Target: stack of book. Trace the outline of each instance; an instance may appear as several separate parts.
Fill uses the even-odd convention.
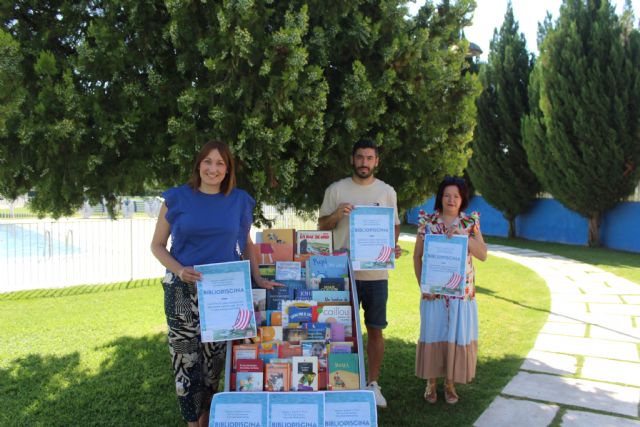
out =
[[[348,258],[346,254],[334,255],[332,251],[331,232],[282,230],[269,229],[263,232],[262,242],[267,239],[272,248],[266,249],[272,258],[261,252],[262,261],[274,261],[260,266],[261,273],[286,286],[271,289],[253,289],[254,307],[259,328],[257,338],[244,342],[233,342],[230,381],[230,390],[241,391],[289,391],[354,390],[360,387],[359,358],[354,323],[355,311],[349,287]],[[304,255],[305,260],[293,260],[295,247],[295,256]],[[293,240],[296,235],[299,239],[296,245]],[[292,245],[288,250],[283,245]]]

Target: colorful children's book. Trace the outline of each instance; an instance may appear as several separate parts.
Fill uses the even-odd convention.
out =
[[[285,340],[279,347],[279,358],[286,359],[290,359],[295,356],[302,356],[302,347],[298,344],[293,344]]]
[[[292,391],[318,391],[318,359],[314,356],[297,356],[292,358]]]
[[[302,280],[278,280],[278,283],[280,283],[286,286],[287,288],[292,290],[305,289],[307,288],[307,284],[306,281]]]
[[[294,245],[294,240],[295,238],[293,229],[264,229],[262,235],[262,243],[258,244],[261,260],[260,262],[264,264],[273,264],[277,261],[293,261]]]
[[[279,356],[278,347],[279,343],[275,342],[271,342],[269,343],[260,343],[258,346],[258,357],[265,363],[271,362],[270,360]]]
[[[259,266],[259,270],[262,277],[268,280],[273,280],[275,279],[276,269],[275,271],[275,266],[272,262],[272,264],[260,264]]]
[[[307,262],[307,278],[327,278],[348,277],[348,258],[346,255],[334,256],[311,256]]]
[[[266,310],[282,310],[282,301],[288,300],[292,300],[294,295],[293,296],[294,290],[288,287],[274,287],[266,291]]]
[[[329,345],[328,351],[330,354],[343,353],[353,353],[354,344],[353,342],[339,341],[332,342]]]
[[[327,346],[324,340],[301,340],[300,344],[302,348],[302,356],[314,356],[318,358],[319,366],[322,368],[327,366]]]
[[[341,277],[335,278],[321,277],[319,285],[319,290],[324,291],[345,291],[345,280]]]
[[[306,306],[302,307],[298,305],[292,305],[288,307],[287,315],[288,317],[288,323],[299,323],[297,324],[309,323],[317,321],[317,306]]]
[[[258,359],[237,359],[236,386],[236,391],[250,392],[263,391],[263,361]]]
[[[304,315],[311,316],[309,321],[316,321],[317,317],[317,301],[308,301],[288,300],[282,302],[281,310],[282,312],[282,326],[288,327],[290,323],[297,323],[294,321],[290,320],[290,315],[296,316],[296,319],[302,319]],[[290,309],[294,307],[294,311]]]
[[[258,359],[258,348],[257,344],[237,344],[233,345],[232,352],[232,366],[234,371],[237,370],[237,360],[242,359]]]
[[[258,288],[253,288],[252,291],[253,304],[255,312],[262,311],[266,310],[266,289]]]
[[[331,323],[325,323],[314,322],[310,323],[305,323],[300,326],[308,330],[307,339],[310,340],[320,340],[324,342],[328,342],[331,338]]]
[[[311,230],[307,231],[296,231],[296,254],[330,255],[332,251],[332,231],[316,230]]]
[[[321,303],[350,303],[350,297],[349,292],[345,290],[341,291],[315,290],[311,290],[311,299],[316,301],[320,304]]]
[[[329,323],[330,327],[330,340],[333,342],[340,342],[345,341],[345,327],[342,323],[332,322],[334,323]]]
[[[283,330],[283,341],[287,341],[293,344],[298,344],[302,340],[308,339],[308,330],[300,327],[292,328],[285,327]]]
[[[318,307],[318,322],[322,322],[331,323],[336,322],[345,325],[345,336],[352,337],[352,310],[351,306],[345,305],[325,305]]]
[[[275,392],[280,391],[289,391],[291,386],[291,363],[269,363],[265,365],[264,385],[265,391],[271,391]]]
[[[310,289],[296,289],[294,294],[295,296],[295,300],[305,300],[303,301],[313,300],[313,291]]]
[[[275,279],[278,281],[285,280],[301,280],[301,263],[294,261],[276,261],[276,275]]]
[[[330,353],[328,358],[327,381],[327,390],[356,390],[360,388],[359,368],[358,359],[358,355],[354,353],[348,354],[340,354]]]
[[[282,342],[282,326],[263,326],[259,328],[258,333],[261,342],[266,343],[274,342],[278,343]]]

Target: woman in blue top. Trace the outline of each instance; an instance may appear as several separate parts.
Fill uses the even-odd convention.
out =
[[[241,256],[251,261],[252,278],[259,287],[269,289],[281,285],[261,278],[256,260],[257,253],[249,233],[252,224],[255,201],[244,191],[236,188],[235,165],[228,147],[221,141],[209,141],[202,148],[196,158],[189,183],[170,189],[163,193],[165,200],[160,211],[151,246],[152,253],[168,270],[163,280],[165,313],[168,325],[168,336],[177,393],[182,416],[190,426],[204,426],[208,424],[210,403],[213,394],[217,391],[220,375],[224,366],[226,342],[204,343],[200,341],[200,327],[197,296],[195,283],[202,275],[194,269],[194,265],[241,260]],[[172,240],[171,251],[167,250],[167,244],[170,234]]]

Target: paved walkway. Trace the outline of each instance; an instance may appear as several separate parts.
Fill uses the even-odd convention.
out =
[[[546,281],[551,293],[551,305],[550,314],[535,343],[519,371],[474,424],[478,427],[525,426],[533,427],[554,425],[569,426],[640,426],[639,410],[640,406],[640,285],[619,277],[593,266],[547,253],[489,244],[490,255],[502,257],[519,263],[535,271]]]

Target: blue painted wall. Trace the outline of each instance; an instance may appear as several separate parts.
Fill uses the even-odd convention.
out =
[[[538,199],[530,211],[516,218],[516,224],[518,236],[526,239],[580,245],[586,245],[588,241],[588,222],[586,218],[567,208],[554,199]],[[603,246],[613,249],[635,252],[640,252],[640,202],[622,202],[604,215],[601,226],[601,239]],[[508,223],[499,211],[487,203],[483,196],[476,196],[471,199],[467,212],[478,211],[481,215],[481,229],[484,235],[506,237],[508,233]],[[425,203],[408,211],[407,216],[407,222],[413,224],[417,223],[418,212],[421,208],[427,212],[433,212],[434,197],[430,197]]]

